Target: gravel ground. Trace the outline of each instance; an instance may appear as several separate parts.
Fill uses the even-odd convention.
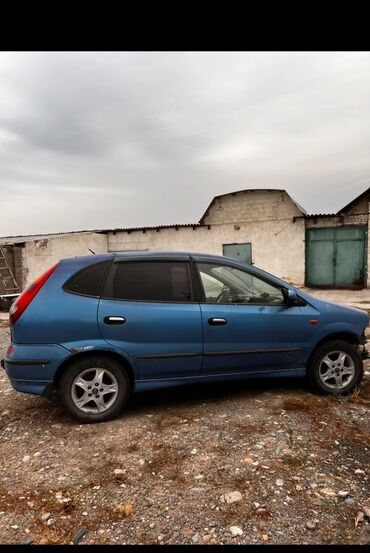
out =
[[[370,544],[370,491],[369,476],[370,438],[370,363],[366,362],[365,378],[360,392],[343,399],[314,396],[308,392],[303,381],[287,379],[189,387],[138,395],[119,419],[99,425],[79,425],[68,418],[59,406],[38,397],[17,393],[10,386],[4,372],[0,372],[0,543],[72,543],[74,538],[82,544],[195,543],[243,543]],[[0,328],[0,353],[3,358],[9,341],[8,330],[3,324]]]

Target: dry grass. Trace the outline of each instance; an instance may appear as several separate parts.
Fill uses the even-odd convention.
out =
[[[367,380],[361,387],[356,389],[348,398],[351,403],[355,403],[359,404],[370,405],[370,380]]]

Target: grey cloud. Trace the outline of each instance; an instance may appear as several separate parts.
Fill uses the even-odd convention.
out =
[[[245,188],[284,188],[311,212],[335,211],[368,186],[370,177],[370,53],[341,53],[152,53],[0,53],[0,186],[2,194],[2,217],[0,221],[0,234],[33,233],[85,228],[193,222],[198,220],[213,195]],[[14,219],[14,205],[18,215]]]

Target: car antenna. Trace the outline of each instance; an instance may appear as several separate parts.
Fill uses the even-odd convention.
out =
[[[95,252],[89,248],[88,248],[90,252],[93,252],[91,253],[95,255]]]

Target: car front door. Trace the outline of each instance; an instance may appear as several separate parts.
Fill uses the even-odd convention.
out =
[[[145,260],[118,260],[113,263],[105,285],[98,309],[98,323],[103,338],[115,347],[124,352],[133,360],[141,379],[162,379],[195,376],[200,374],[203,344],[201,313],[199,303],[193,301],[189,266],[189,262],[185,260],[152,259]]]
[[[303,367],[303,348],[307,335],[304,318],[298,305],[292,306],[287,305],[282,287],[258,275],[251,270],[246,270],[224,263],[198,261],[196,265],[203,293],[203,301],[201,306],[204,342],[204,354],[202,368],[202,375],[213,374],[222,374],[299,368]]]

